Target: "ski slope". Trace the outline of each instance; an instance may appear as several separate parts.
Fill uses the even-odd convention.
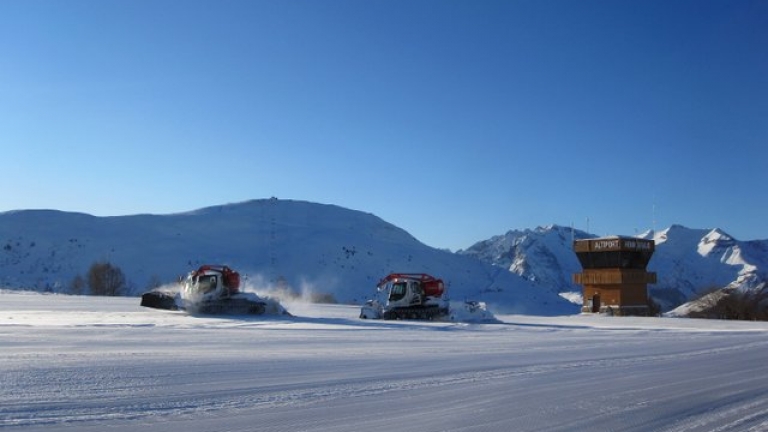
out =
[[[0,430],[9,431],[305,431],[757,431],[768,429],[768,324],[663,318],[615,318],[588,316],[541,317],[501,314],[502,324],[472,324],[368,321],[357,319],[358,307],[338,305],[285,304],[294,317],[194,317],[183,313],[140,308],[138,298],[106,298],[0,292]]]

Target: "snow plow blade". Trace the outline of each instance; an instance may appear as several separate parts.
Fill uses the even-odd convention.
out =
[[[146,307],[169,310],[178,310],[179,308],[177,304],[175,295],[163,292],[155,291],[150,291],[142,295],[141,301],[140,305]]]

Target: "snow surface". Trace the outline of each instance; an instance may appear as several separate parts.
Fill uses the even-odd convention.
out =
[[[659,318],[624,318],[581,315],[555,317],[499,315],[500,324],[471,324],[359,320],[359,307],[339,305],[286,304],[293,317],[196,317],[177,312],[140,308],[138,298],[113,298],[34,294],[0,290],[0,430],[124,431],[143,430],[184,431],[581,431],[767,431],[768,427],[768,323]]]

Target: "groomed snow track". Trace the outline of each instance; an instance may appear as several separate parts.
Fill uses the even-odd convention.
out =
[[[287,304],[294,316],[210,317],[158,312],[138,306],[136,299],[0,293],[0,431],[126,432],[135,430],[176,432],[321,430],[331,432],[388,432],[399,430],[471,432],[498,430],[562,432],[592,430],[624,432],[756,432],[768,429],[768,323],[647,318],[497,316],[501,324],[474,324],[443,322],[360,320],[353,306]]]

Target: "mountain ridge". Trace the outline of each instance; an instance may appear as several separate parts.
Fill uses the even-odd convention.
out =
[[[649,294],[666,309],[671,309],[695,298],[708,291],[719,288],[758,289],[768,280],[768,240],[738,241],[721,228],[705,229],[694,229],[675,224],[664,230],[656,232],[649,231],[635,237],[651,239],[656,243],[655,252],[648,266],[648,270],[657,273],[658,281],[656,285],[649,285]],[[546,281],[543,287],[563,294],[581,290],[580,286],[573,283],[570,274],[581,272],[581,267],[572,251],[572,240],[598,237],[586,232],[556,225],[550,225],[530,230],[510,230],[506,234],[478,242],[471,247],[458,253],[473,255],[484,261],[506,269],[532,281]]]
[[[427,272],[446,280],[450,297],[486,301],[501,311],[543,314],[578,313],[578,306],[562,298],[577,298],[582,288],[572,282],[572,274],[582,270],[571,246],[574,240],[598,237],[578,229],[556,225],[514,230],[477,242],[466,249],[452,252],[427,246],[406,231],[370,213],[348,209],[335,205],[271,198],[208,206],[189,211],[160,215],[95,216],[84,213],[53,210],[16,210],[0,213],[0,286],[66,293],[74,276],[86,274],[93,261],[108,261],[124,270],[130,283],[128,295],[137,295],[158,282],[168,282],[206,262],[227,264],[241,271],[256,289],[272,289],[279,285],[301,292],[320,291],[346,303],[360,303],[371,296],[377,280],[391,272]],[[721,228],[694,229],[675,224],[664,230],[637,235],[656,241],[656,251],[647,268],[658,274],[658,283],[649,287],[649,294],[668,310],[714,288],[756,289],[768,279],[768,240],[738,241]]]
[[[578,308],[557,295],[537,290],[528,281],[476,259],[427,246],[406,231],[374,215],[333,205],[272,198],[204,207],[193,211],[163,215],[141,215],[98,217],[80,213],[32,210],[0,213],[0,286],[67,292],[73,277],[85,274],[94,261],[107,261],[122,269],[130,283],[128,295],[136,295],[150,288],[153,281],[169,282],[202,264],[226,264],[239,270],[253,290],[269,290],[284,286],[300,292],[317,292],[331,295],[341,302],[359,304],[371,296],[379,279],[391,272],[424,272],[445,279],[450,298],[486,301],[499,311],[550,315],[575,312]]]

